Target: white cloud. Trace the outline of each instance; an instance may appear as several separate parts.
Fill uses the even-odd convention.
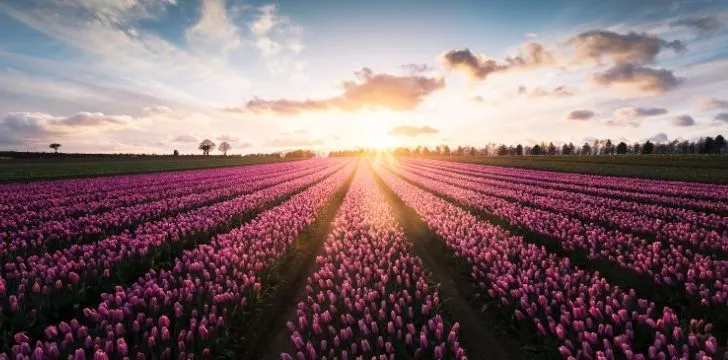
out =
[[[277,6],[273,4],[269,4],[257,8],[258,16],[248,26],[252,36],[252,42],[264,57],[272,57],[284,54],[293,55],[300,53],[304,47],[302,41],[302,28],[294,23],[289,16],[279,15]]]
[[[239,48],[242,42],[242,38],[237,27],[229,17],[226,8],[225,0],[201,0],[199,21],[187,30],[186,37],[188,43],[192,50],[204,56],[214,56],[220,54],[223,58],[226,57],[228,52]]]
[[[212,107],[239,98],[238,94],[249,86],[249,82],[237,70],[217,60],[224,55],[225,48],[215,53],[200,54],[183,49],[153,33],[140,30],[127,23],[114,23],[97,14],[89,16],[80,13],[72,7],[59,5],[34,8],[16,8],[0,2],[0,11],[31,28],[78,50],[77,58],[58,60],[54,72],[61,74],[66,68],[75,69],[87,74],[90,68],[99,77],[124,82],[125,88],[135,88],[142,92]]]

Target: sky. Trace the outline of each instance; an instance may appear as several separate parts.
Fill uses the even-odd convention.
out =
[[[604,138],[630,142],[650,140],[662,142],[728,133],[728,0],[704,0],[502,0],[484,1],[376,0],[363,1],[281,0],[270,2],[228,0],[5,0],[0,1],[0,150],[47,151],[49,143],[61,143],[63,152],[126,153],[196,153],[202,139],[231,143],[231,153],[269,152],[305,148],[321,151],[357,147],[432,146],[440,144],[482,146],[489,143],[534,144],[543,141],[580,143]]]

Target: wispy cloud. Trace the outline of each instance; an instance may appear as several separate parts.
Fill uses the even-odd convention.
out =
[[[220,55],[222,59],[226,59],[227,53],[240,47],[242,42],[242,37],[237,26],[233,22],[227,13],[225,0],[201,0],[199,20],[191,27],[187,30],[185,35],[190,48],[202,56],[215,56]]]
[[[389,131],[388,135],[400,136],[415,137],[421,135],[437,134],[440,131],[430,126],[423,126],[419,127],[407,125],[397,126],[393,128]]]
[[[347,80],[342,83],[343,94],[330,98],[311,100],[295,100],[285,99],[267,100],[258,98],[251,100],[242,108],[229,108],[224,110],[230,112],[253,113],[272,113],[285,116],[296,115],[303,112],[331,110],[336,109],[349,112],[358,111],[364,109],[386,109],[398,111],[407,111],[415,109],[428,95],[445,87],[444,79],[440,78],[416,75],[400,76],[383,73],[374,73],[370,68],[364,68],[354,73],[357,80]]]

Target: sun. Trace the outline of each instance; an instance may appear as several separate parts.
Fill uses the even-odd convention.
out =
[[[383,150],[397,146],[393,138],[385,134],[378,134],[371,137],[373,138],[369,141],[368,146],[373,149],[379,150]]]

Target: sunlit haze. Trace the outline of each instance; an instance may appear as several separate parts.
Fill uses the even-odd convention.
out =
[[[45,151],[51,142],[61,142],[65,152],[138,153],[196,153],[202,139],[231,143],[231,153],[271,152],[299,148],[321,151],[358,147],[383,148],[437,144],[482,146],[490,142],[531,145],[543,141],[584,143],[600,137],[629,142],[649,140],[660,142],[716,135],[728,129],[728,3],[722,0],[447,1],[377,0],[364,2],[319,0],[266,2],[227,0],[6,0],[0,2],[0,150]]]

